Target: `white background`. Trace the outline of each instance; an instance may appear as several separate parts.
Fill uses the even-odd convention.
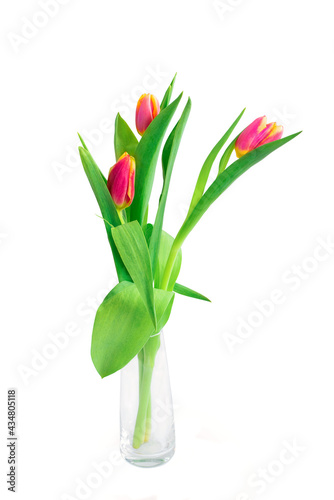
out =
[[[333,498],[334,409],[333,404],[333,305],[334,255],[332,247],[317,254],[318,239],[334,241],[334,179],[332,147],[333,85],[333,8],[330,0],[246,0],[148,1],[64,0],[52,17],[40,15],[42,2],[20,0],[1,3],[1,181],[0,185],[1,339],[1,487],[7,499],[6,392],[12,386],[18,390],[18,499],[54,500],[79,498],[75,488],[95,471],[94,466],[118,451],[119,374],[101,380],[90,361],[90,339],[95,308],[116,281],[104,228],[93,195],[75,154],[79,143],[75,132],[94,132],[92,153],[105,174],[114,162],[113,131],[95,133],[119,111],[134,127],[134,106],[138,96],[146,89],[161,98],[175,71],[179,72],[174,92],[192,96],[193,108],[175,167],[166,214],[164,229],[175,235],[184,217],[198,173],[205,156],[245,105],[247,109],[239,130],[261,114],[284,125],[286,135],[302,129],[303,134],[243,175],[209,211],[185,243],[180,282],[210,296],[212,304],[177,297],[173,313],[165,331],[175,408],[177,448],[175,457],[167,466],[145,471],[117,461],[112,474],[86,496],[90,499],[133,500],[247,500],[259,497],[267,500]],[[42,355],[53,334],[72,328],[76,335],[41,369],[22,377],[23,369],[32,369],[36,352]],[[271,314],[250,331],[247,338],[238,337],[238,324],[254,320],[255,301],[268,301],[277,288],[285,302],[271,307]],[[299,450],[290,464],[277,465],[287,442],[296,444]],[[268,472],[261,489],[248,483],[263,467]],[[156,206],[161,181],[158,174],[152,207]],[[26,20],[45,25],[32,30]],[[227,338],[240,339],[233,348]],[[292,282],[293,272],[303,273]]]

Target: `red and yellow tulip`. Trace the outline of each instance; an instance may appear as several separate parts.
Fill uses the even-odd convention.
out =
[[[115,165],[111,167],[108,177],[107,186],[113,200],[118,210],[122,210],[130,206],[133,200],[135,188],[134,189],[135,173],[135,159],[127,153],[125,152],[119,159]]]
[[[247,127],[239,136],[235,145],[235,149],[237,157],[240,158],[249,152],[267,143],[280,139],[283,134],[283,126],[279,126],[274,122],[267,124],[267,120],[266,115],[262,117],[258,118]]]
[[[153,120],[160,112],[160,107],[159,103],[157,99],[154,95],[150,94],[143,94],[139,99],[137,104],[136,111],[136,127],[139,134],[143,135],[147,128]]]

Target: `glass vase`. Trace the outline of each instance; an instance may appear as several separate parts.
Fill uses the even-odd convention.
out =
[[[121,429],[120,442],[121,453],[124,459],[134,465],[141,467],[153,467],[161,465],[169,461],[173,456],[175,449],[174,415],[165,345],[163,333],[151,337],[139,354],[127,365],[121,370],[120,413],[120,425]]]

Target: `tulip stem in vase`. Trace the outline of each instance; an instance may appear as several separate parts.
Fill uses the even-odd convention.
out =
[[[145,430],[144,442],[148,442],[150,436],[151,422],[151,394],[149,394],[149,398],[147,406],[145,422],[143,418],[142,424]],[[144,358],[144,347],[138,354],[139,381],[139,398],[141,397],[142,385],[143,374]],[[134,444],[134,448],[136,448],[135,444],[141,443],[139,445],[143,444],[137,437],[140,432],[134,432],[134,437],[136,434],[136,438],[133,439]],[[138,422],[138,427],[140,425]]]
[[[139,404],[133,440],[133,446],[136,450],[145,442],[149,441],[151,430],[151,383],[154,366],[155,357],[160,345],[159,334],[151,338],[138,354],[139,376]],[[180,238],[176,238],[172,247],[170,253],[162,280],[161,289],[167,290],[169,278],[177,255],[184,239],[180,243]]]
[[[153,372],[153,368],[143,366],[139,391],[139,403],[137,416],[133,439],[133,446],[136,450],[144,443],[146,434],[146,429],[147,421],[151,418],[148,415],[148,406],[149,402],[150,394],[151,381]]]
[[[137,416],[133,438],[133,447],[137,450],[144,442],[148,442],[150,437],[151,423],[151,383],[154,367],[155,357],[160,345],[160,335],[158,334],[150,338],[138,355],[139,375],[139,402]]]
[[[149,441],[151,430],[151,399],[150,395],[151,389],[151,383],[154,366],[155,357],[160,345],[159,334],[151,338],[138,354],[139,376],[139,403],[135,429],[133,439],[133,446],[136,450],[145,442]],[[170,276],[176,257],[186,236],[181,237],[179,233],[172,246],[167,262],[160,289],[167,290]]]

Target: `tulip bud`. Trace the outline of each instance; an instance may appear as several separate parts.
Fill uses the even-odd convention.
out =
[[[125,152],[119,159],[115,165],[111,167],[108,178],[107,187],[118,210],[122,210],[130,206],[133,200],[134,196],[135,165],[135,159]]]
[[[139,99],[137,104],[136,111],[136,127],[139,134],[143,135],[145,131],[152,121],[160,112],[160,107],[159,103],[157,99],[154,95],[150,94],[143,94]]]
[[[248,126],[239,136],[236,142],[235,147],[236,154],[238,159],[256,148],[265,144],[281,138],[283,134],[283,126],[277,126],[275,122],[267,124],[267,120],[266,115],[257,119]]]

